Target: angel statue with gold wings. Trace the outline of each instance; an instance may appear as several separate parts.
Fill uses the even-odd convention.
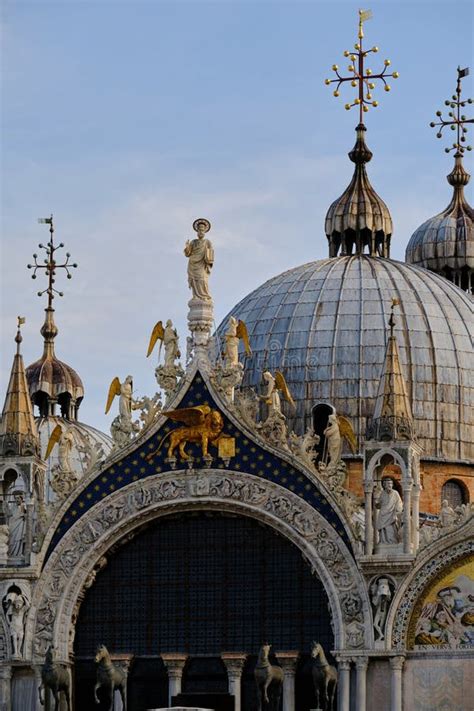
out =
[[[132,409],[135,409],[132,396],[133,390],[133,379],[131,375],[128,375],[122,384],[117,376],[115,377],[109,387],[108,396],[106,405],[105,414],[108,413],[115,397],[119,395],[119,415],[121,419],[127,420],[131,420],[131,415]]]
[[[329,415],[327,425],[323,433],[325,438],[325,443],[323,455],[323,460],[327,467],[331,468],[336,467],[342,456],[342,451],[343,439],[346,439],[351,449],[352,453],[356,453],[357,449],[357,440],[349,418],[334,413]]]
[[[239,341],[242,340],[244,344],[246,355],[250,356],[252,353],[250,346],[248,331],[245,322],[238,320],[234,317],[230,315],[228,329],[225,334],[225,349],[224,353],[225,357],[225,364],[227,367],[239,364],[238,353]]]
[[[72,433],[68,428],[64,428],[58,423],[53,430],[49,439],[44,459],[47,460],[50,456],[56,444],[58,444],[58,463],[61,470],[69,472],[71,468],[70,456],[74,442],[74,438]]]
[[[260,398],[269,406],[269,417],[275,413],[282,414],[280,392],[286,400],[292,408],[296,407],[295,403],[287,385],[286,381],[283,375],[280,371],[276,371],[274,376],[268,371],[263,372],[263,378],[267,386],[266,393]]]
[[[160,341],[159,354],[161,354],[161,349],[164,345],[165,356],[164,361],[164,367],[170,369],[174,368],[176,359],[180,358],[179,339],[177,332],[173,325],[172,321],[168,319],[164,328],[161,320],[156,324],[151,334],[147,353],[147,357],[150,356],[158,340]]]

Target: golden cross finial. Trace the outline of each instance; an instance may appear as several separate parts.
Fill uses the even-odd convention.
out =
[[[389,320],[389,325],[391,333],[392,337],[395,324],[395,320],[394,313],[395,307],[400,305],[400,301],[399,299],[395,297],[391,299],[391,312]]]
[[[469,145],[465,146],[467,129],[465,124],[474,123],[474,119],[467,119],[465,115],[461,114],[461,110],[467,104],[472,104],[474,99],[461,100],[462,87],[461,83],[463,78],[469,75],[469,67],[462,69],[458,66],[457,70],[458,74],[457,82],[456,93],[452,95],[452,98],[445,101],[445,105],[453,109],[448,112],[449,119],[443,120],[441,111],[436,111],[436,116],[441,120],[429,123],[431,127],[440,126],[439,130],[436,137],[441,139],[443,130],[446,126],[450,126],[451,130],[457,132],[456,140],[451,147],[446,147],[444,152],[448,153],[453,150],[462,155],[466,150],[471,151],[473,147]]]
[[[358,87],[358,95],[352,103],[346,103],[345,107],[348,111],[354,106],[359,106],[359,123],[363,123],[363,113],[367,112],[370,106],[377,107],[379,102],[373,99],[372,91],[376,88],[376,80],[381,80],[387,93],[391,88],[387,81],[388,77],[398,78],[399,72],[388,72],[391,62],[388,58],[384,60],[384,67],[382,71],[376,74],[369,68],[364,67],[365,58],[371,53],[376,53],[380,50],[376,45],[367,50],[363,50],[363,23],[372,18],[372,12],[368,10],[359,10],[359,24],[358,41],[354,46],[354,51],[344,50],[344,57],[349,57],[351,62],[348,68],[350,76],[340,76],[339,67],[335,64],[332,68],[338,78],[325,80],[326,85],[337,83],[336,88],[333,93],[338,98],[341,84],[349,81],[352,87]]]
[[[34,268],[34,272],[31,278],[36,279],[38,270],[44,270],[45,274],[48,278],[48,286],[44,290],[36,292],[40,297],[47,292],[48,296],[48,308],[52,308],[52,302],[55,295],[64,296],[63,292],[58,291],[54,286],[57,269],[65,269],[67,273],[67,278],[72,279],[71,268],[77,268],[77,263],[69,263],[70,253],[66,253],[66,259],[64,263],[58,264],[55,257],[56,250],[64,247],[64,243],[60,243],[55,247],[53,237],[54,233],[53,214],[48,218],[38,218],[38,223],[49,224],[50,239],[46,246],[41,243],[38,245],[40,249],[44,249],[46,253],[46,258],[42,264],[37,263],[38,255],[33,253],[35,263],[26,265],[28,269]]]

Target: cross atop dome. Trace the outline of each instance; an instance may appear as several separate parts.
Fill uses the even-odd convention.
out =
[[[341,85],[350,82],[351,86],[357,89],[357,97],[350,103],[346,103],[345,107],[348,111],[355,106],[359,106],[359,123],[356,129],[357,141],[349,156],[350,160],[356,164],[352,180],[342,195],[332,203],[326,215],[325,229],[329,244],[329,257],[369,254],[369,256],[389,258],[392,229],[392,221],[388,207],[373,188],[368,178],[365,166],[372,158],[372,153],[366,145],[364,136],[366,128],[363,122],[363,115],[369,111],[369,107],[377,107],[379,102],[372,97],[377,81],[382,82],[386,92],[390,91],[390,86],[387,81],[388,77],[398,78],[398,72],[389,72],[391,61],[385,58],[383,69],[377,73],[365,66],[368,55],[379,52],[377,45],[367,50],[363,46],[364,30],[363,23],[373,16],[370,10],[360,10],[358,38],[353,51],[345,50],[344,56],[349,57],[348,76],[341,75],[338,65],[332,65],[337,78],[324,80],[327,85],[336,84],[334,96],[339,97]]]

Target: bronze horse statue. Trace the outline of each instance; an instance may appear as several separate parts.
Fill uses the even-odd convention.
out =
[[[94,697],[96,705],[101,702],[96,693],[100,689],[105,689],[106,695],[105,699],[108,704],[108,711],[113,711],[114,705],[114,693],[117,688],[121,696],[123,711],[127,711],[126,694],[126,689],[127,679],[126,674],[112,663],[109,653],[105,645],[100,645],[97,650],[95,657],[95,661],[97,665],[96,683],[94,687]]]
[[[334,711],[335,707],[335,703],[337,682],[337,669],[328,663],[322,646],[318,642],[313,642],[311,654],[312,660],[312,675],[316,699],[316,707],[321,708],[325,711]],[[320,707],[320,698],[324,705]]]
[[[262,711],[262,709],[272,709],[272,711],[278,711],[283,681],[283,672],[282,668],[271,664],[269,660],[269,653],[271,645],[267,644],[263,644],[260,649],[254,673],[257,687],[258,711]]]
[[[69,671],[65,665],[53,661],[53,647],[51,644],[47,649],[44,663],[41,670],[41,684],[39,688],[39,700],[41,705],[45,704],[48,688],[51,692],[55,702],[54,711],[59,711],[60,705],[60,694],[63,693],[66,699],[67,707],[67,711],[70,711],[71,683]],[[45,692],[45,698],[43,698],[42,690]]]

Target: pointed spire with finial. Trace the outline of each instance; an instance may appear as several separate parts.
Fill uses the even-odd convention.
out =
[[[462,112],[466,105],[473,103],[473,99],[462,99],[462,80],[469,75],[469,67],[462,69],[458,66],[458,73],[456,90],[452,97],[445,101],[445,105],[451,109],[448,113],[448,118],[444,119],[441,111],[436,112],[437,120],[430,123],[431,128],[438,127],[437,138],[442,138],[444,130],[449,127],[455,134],[455,140],[451,146],[445,148],[446,153],[454,152],[454,167],[447,177],[448,182],[453,188],[453,195],[447,209],[423,223],[412,235],[406,251],[406,262],[429,269],[444,276],[470,294],[474,294],[474,210],[467,201],[464,190],[470,179],[470,174],[464,169],[463,158],[466,150],[471,152],[472,146],[466,145],[468,125],[474,123],[474,119],[466,117]]]
[[[57,251],[65,246],[61,243],[54,245],[54,231],[53,214],[48,218],[40,218],[37,222],[49,225],[50,239],[46,245],[39,243],[39,248],[45,251],[46,257],[42,263],[38,262],[38,254],[34,254],[34,264],[28,264],[28,269],[33,269],[32,279],[36,279],[38,271],[43,271],[48,280],[46,288],[37,292],[39,297],[47,294],[47,305],[45,309],[45,320],[41,330],[44,341],[43,355],[40,359],[28,367],[26,371],[31,397],[34,404],[38,406],[41,416],[46,417],[55,414],[55,407],[58,402],[60,406],[62,415],[67,419],[76,419],[77,411],[84,395],[84,391],[81,379],[74,369],[59,360],[55,355],[54,340],[59,332],[54,320],[53,300],[57,296],[63,297],[63,293],[55,288],[57,270],[65,270],[68,279],[72,278],[71,269],[77,268],[77,264],[70,262],[70,254],[66,252],[66,258],[61,264],[57,260]]]
[[[22,355],[20,349],[22,340],[21,325],[25,323],[25,318],[18,317],[18,325],[15,340],[17,348],[12,367],[0,424],[0,451],[3,456],[31,456],[39,453],[39,443],[38,434],[33,414],[33,408],[29,393]]]
[[[400,361],[397,341],[394,331],[395,323],[394,308],[399,305],[399,300],[395,298],[392,301],[389,322],[389,333],[384,363],[374,409],[374,414],[367,430],[366,438],[381,441],[406,440],[414,439],[414,431],[413,418],[405,380]]]
[[[357,95],[352,102],[345,104],[346,111],[358,106],[359,111],[359,122],[356,128],[356,143],[349,156],[355,167],[351,182],[344,192],[330,207],[326,215],[325,229],[329,244],[329,256],[333,257],[367,253],[371,256],[389,257],[392,231],[392,220],[387,206],[374,190],[368,178],[365,166],[372,158],[372,153],[366,145],[364,135],[366,131],[363,118],[370,108],[378,106],[378,101],[372,97],[377,81],[382,82],[385,92],[390,91],[391,87],[387,80],[391,77],[395,79],[399,76],[398,72],[389,69],[391,63],[389,59],[385,59],[383,69],[376,74],[364,65],[368,55],[379,51],[377,45],[365,50],[363,46],[364,31],[362,24],[373,16],[370,10],[360,10],[358,40],[355,44],[353,51],[345,50],[344,57],[349,57],[348,76],[342,76],[337,65],[332,66],[337,78],[324,80],[327,85],[337,84],[333,94],[338,98],[341,85],[350,82],[351,86],[357,89]]]

